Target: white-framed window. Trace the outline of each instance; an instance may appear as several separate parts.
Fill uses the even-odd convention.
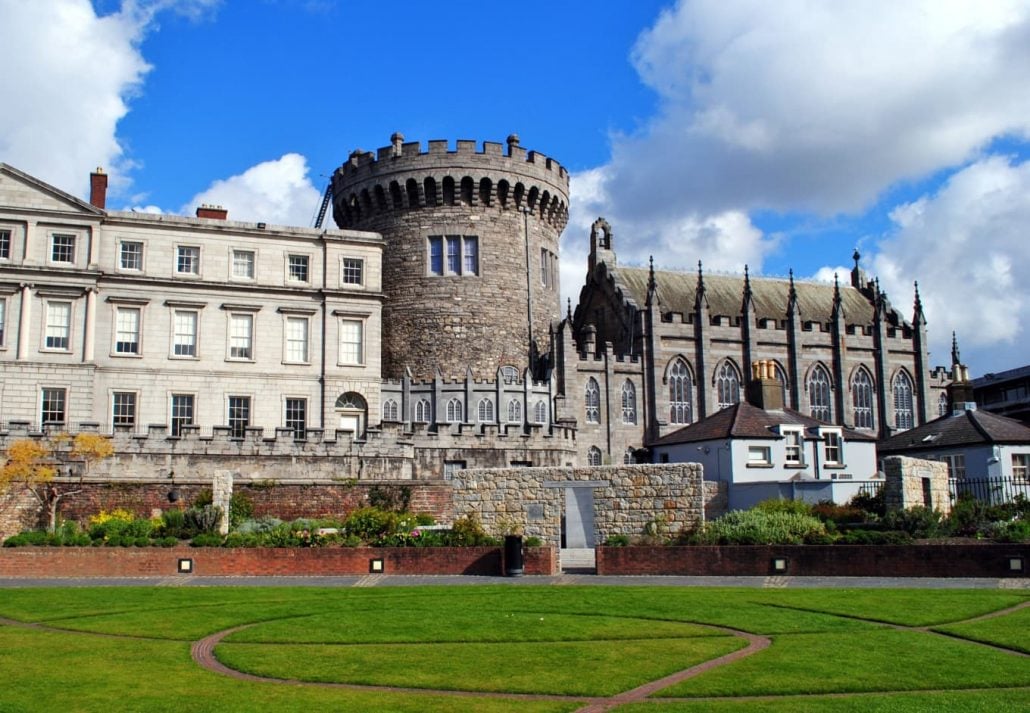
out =
[[[7,312],[6,307],[7,303],[5,298],[0,297],[0,349],[6,347],[6,321]]]
[[[191,310],[175,310],[173,314],[173,324],[172,357],[196,358],[197,354],[198,330],[198,312]]]
[[[387,399],[383,404],[383,420],[386,421],[395,422],[399,421],[399,410],[398,403],[393,399]]]
[[[175,270],[177,274],[184,275],[192,275],[196,276],[200,274],[200,246],[193,246],[181,245],[176,247],[176,265]]]
[[[420,423],[429,423],[432,419],[432,409],[430,401],[427,399],[420,399],[415,403],[414,414],[414,421]]]
[[[363,321],[359,319],[341,319],[339,324],[340,336],[340,363],[348,365],[359,365],[363,363],[363,348],[364,344],[363,335]]]
[[[509,365],[505,365],[500,368],[502,380],[507,384],[517,383],[519,375],[518,370],[515,366]]]
[[[143,270],[143,261],[144,243],[137,241],[122,240],[119,244],[119,269],[126,271],[134,271],[138,272]]]
[[[76,242],[76,236],[71,234],[63,234],[55,233],[51,235],[51,254],[50,252],[51,263],[60,264],[75,264]]]
[[[771,465],[771,448],[768,446],[758,446],[752,445],[748,447],[748,458],[747,463],[750,465]]]
[[[558,256],[546,248],[540,248],[540,263],[541,283],[544,288],[551,289],[558,289]]]
[[[0,260],[10,260],[11,258],[12,230],[7,228],[0,228]]]
[[[117,391],[112,393],[112,426],[127,426],[131,427],[136,425],[137,415],[137,394],[134,392],[121,392]]]
[[[785,444],[785,462],[789,465],[798,465],[802,464],[802,445],[803,441],[802,436],[802,431],[798,429],[783,429],[781,433],[784,438]]]
[[[821,364],[817,364],[809,376],[808,388],[811,417],[827,423],[832,422],[832,408],[830,379],[826,370]]]
[[[676,359],[669,370],[668,382],[669,386],[670,410],[670,423],[675,424],[688,424],[692,422],[692,400],[691,381],[688,367],[682,359]]]
[[[495,412],[493,399],[488,398],[484,398],[479,401],[478,408],[478,420],[481,422],[495,422],[494,410]]]
[[[305,440],[306,434],[307,398],[286,398],[284,406],[284,426],[293,431],[295,440]]]
[[[844,462],[843,457],[843,441],[841,432],[837,431],[823,431],[822,434],[824,453],[824,461],[828,464],[841,464]]]
[[[41,389],[41,398],[40,421],[41,425],[58,424],[65,424],[67,416],[67,391],[63,388],[49,388],[45,387]]]
[[[464,418],[464,411],[461,399],[457,398],[451,398],[446,405],[446,420],[450,423],[462,422]]]
[[[241,439],[245,437],[246,433],[246,428],[250,425],[251,411],[251,398],[248,396],[229,396],[227,407],[227,422],[230,429],[230,437],[236,439]]]
[[[586,384],[584,392],[584,398],[585,416],[588,423],[600,423],[600,399],[598,383],[593,377],[590,377]]]
[[[309,282],[310,276],[310,259],[308,255],[296,254],[289,254],[287,257],[287,273],[288,281],[305,283]]]
[[[478,244],[478,236],[447,235],[443,236],[428,236],[428,274],[432,275],[473,276],[478,275],[480,271]]]
[[[170,400],[170,411],[171,437],[180,437],[184,426],[192,425],[194,423],[195,397],[193,394],[172,394]]]
[[[128,355],[137,356],[141,354],[140,342],[141,324],[141,308],[129,307],[117,307],[115,319],[115,335],[114,354],[119,355]]]
[[[626,424],[636,424],[637,420],[635,386],[630,380],[624,382],[622,389],[622,421]]]
[[[718,409],[720,410],[733,405],[739,402],[740,394],[739,378],[737,370],[729,360],[723,362],[719,370],[716,378],[716,382],[718,397]]]
[[[906,430],[914,427],[913,388],[911,380],[905,372],[901,371],[895,377],[893,386],[895,425],[898,430]]]
[[[543,400],[538,400],[534,406],[534,422],[542,424],[547,422],[548,418],[548,412],[547,403]]]
[[[46,306],[46,316],[44,346],[46,350],[65,351],[70,351],[70,343],[72,306],[72,302],[56,301],[47,301]]]
[[[364,261],[359,258],[345,258],[342,259],[341,272],[341,280],[344,285],[362,285],[364,272],[363,265]]]
[[[955,479],[964,479],[966,475],[965,457],[964,454],[956,454],[952,455],[944,455],[937,458],[942,462],[946,463],[948,471],[948,477]]]
[[[233,278],[244,280],[254,280],[256,273],[256,253],[252,250],[233,249],[231,256],[231,274]]]
[[[250,314],[242,314],[234,313],[229,315],[229,358],[240,360],[253,360],[254,356],[253,343],[253,336],[254,316]]]
[[[1026,453],[1013,453],[1011,457],[1012,473],[1012,477],[1015,484],[1024,485],[1030,484],[1030,454]]]
[[[309,321],[307,317],[287,317],[285,324],[285,361],[291,363],[307,363],[309,359],[309,341],[308,337]]]
[[[508,402],[507,413],[507,422],[512,423],[522,423],[523,419],[522,414],[522,404],[520,400],[513,399]]]
[[[873,402],[873,386],[871,377],[864,369],[860,369],[852,379],[852,400],[854,412],[855,427],[863,429],[873,429],[875,425]]]
[[[601,450],[595,446],[591,446],[588,450],[587,458],[588,466],[598,466],[602,465],[603,457]]]

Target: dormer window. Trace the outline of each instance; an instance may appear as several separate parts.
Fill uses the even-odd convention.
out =
[[[789,466],[798,466],[802,465],[802,432],[800,429],[786,428],[782,428],[781,433],[785,441],[785,463]]]

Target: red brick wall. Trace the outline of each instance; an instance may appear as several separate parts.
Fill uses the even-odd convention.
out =
[[[450,483],[403,481],[383,483],[297,485],[293,484],[262,485],[237,483],[233,492],[245,494],[252,502],[255,516],[273,516],[283,520],[291,520],[301,517],[342,517],[354,509],[368,505],[368,493],[373,487],[388,492],[397,492],[404,487],[410,494],[410,509],[414,512],[428,512],[441,521],[451,521],[453,510]],[[174,488],[180,493],[180,501],[173,505],[168,498],[174,483],[168,482],[123,482],[88,483],[63,486],[67,490],[81,490],[62,499],[59,511],[63,519],[82,521],[101,511],[123,508],[143,517],[150,517],[154,511],[188,504],[201,490],[210,489],[210,482],[175,481]]]
[[[1030,562],[1030,545],[974,544],[968,545],[844,546],[726,546],[654,547],[597,547],[596,566],[598,575],[773,576],[984,577],[1026,577]],[[1009,570],[1011,557],[1023,557],[1024,572]],[[774,558],[787,558],[787,571],[774,570]]]
[[[179,559],[192,559],[193,574],[201,576],[336,576],[369,574],[371,559],[384,559],[384,574],[452,575],[456,574],[497,576],[501,574],[502,549],[494,547],[435,548],[195,548],[182,546],[171,548],[125,548],[29,547],[0,549],[0,577],[117,577],[176,576]],[[527,574],[555,574],[557,555],[555,547],[526,549],[525,570]]]

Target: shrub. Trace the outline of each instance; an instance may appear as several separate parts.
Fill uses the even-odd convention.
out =
[[[806,502],[798,500],[789,500],[781,498],[775,498],[762,501],[755,505],[753,509],[768,513],[785,513],[801,515],[812,515],[812,506]]]
[[[179,509],[171,509],[162,513],[161,518],[161,523],[156,531],[163,537],[168,537],[186,539],[189,535],[186,530],[185,514],[183,510]]]
[[[868,518],[868,513],[864,510],[852,504],[843,505],[839,505],[829,501],[824,501],[816,504],[811,507],[811,514],[828,524],[831,523],[860,523],[865,522]]]
[[[3,543],[3,547],[43,546],[46,545],[47,533],[40,531],[26,531],[8,538]]]
[[[743,511],[733,511],[716,520],[706,524],[694,539],[700,544],[741,545],[764,544],[801,544],[808,537],[826,534],[823,524],[817,519],[809,515],[787,512],[770,512],[758,509]]]
[[[223,536],[212,533],[200,533],[193,537],[190,543],[191,547],[219,547],[223,545],[224,540]]]
[[[606,538],[606,545],[612,547],[624,547],[630,545],[630,539],[628,535],[622,534],[616,534],[610,535]]]
[[[235,493],[231,496],[229,506],[229,526],[231,530],[236,528],[245,521],[249,520],[253,514],[253,504],[250,498],[244,493]]]
[[[536,536],[529,536],[524,538],[523,543],[524,547],[533,547],[531,548],[541,547],[543,543],[541,538]]]
[[[908,533],[900,531],[888,531],[858,529],[845,532],[837,541],[838,544],[861,545],[898,545],[911,544],[912,538]]]
[[[344,523],[347,534],[355,535],[367,542],[371,542],[385,535],[392,534],[397,528],[397,524],[400,519],[397,513],[388,511],[375,507],[364,507],[351,512]]]
[[[262,517],[262,518],[246,520],[237,527],[237,532],[244,534],[262,534],[270,531],[282,524],[282,521],[273,517]]]
[[[1030,521],[1022,520],[1014,520],[1007,522],[1001,522],[991,523],[985,527],[983,532],[984,536],[988,537],[999,542],[1014,543],[1030,542]]]
[[[854,496],[849,503],[850,506],[858,508],[872,515],[880,517],[886,515],[885,496],[885,489],[881,487],[875,495],[861,492]]]
[[[948,529],[942,521],[941,512],[921,506],[916,506],[905,510],[891,511],[884,516],[883,521],[886,530],[899,530],[905,532],[914,537],[921,538],[930,538],[943,536],[948,534]]]
[[[209,504],[201,507],[192,507],[184,512],[185,530],[192,534],[213,533],[218,525],[222,512],[220,507]]]

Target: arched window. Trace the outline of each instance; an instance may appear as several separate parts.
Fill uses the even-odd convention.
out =
[[[740,390],[738,372],[732,363],[728,360],[723,362],[718,372],[716,381],[718,396],[718,409],[720,410],[733,405],[739,402]]]
[[[413,421],[421,423],[427,423],[431,422],[432,411],[430,401],[427,399],[420,399],[415,405]]]
[[[913,392],[912,382],[906,373],[902,371],[896,375],[893,384],[895,427],[900,430],[910,429],[914,426]]]
[[[588,452],[588,466],[600,466],[602,463],[602,452],[597,446],[591,446]]]
[[[599,389],[597,381],[592,377],[588,379],[585,389],[585,409],[586,421],[589,423],[600,423],[600,406]]]
[[[396,401],[392,399],[387,399],[383,405],[383,420],[395,422],[399,420],[398,413],[398,405]]]
[[[692,420],[692,401],[691,382],[688,368],[685,362],[677,358],[669,370],[668,382],[669,386],[670,412],[670,422],[674,424],[689,424]]]
[[[516,383],[518,380],[518,370],[515,366],[509,365],[501,366],[501,374],[502,378],[505,383]]]
[[[492,400],[488,398],[480,400],[478,407],[478,420],[481,422],[492,422],[495,420],[494,415],[494,404]]]
[[[520,401],[514,399],[508,402],[507,417],[507,421],[510,423],[522,423],[522,405]]]
[[[943,416],[947,415],[949,411],[949,401],[948,396],[946,392],[941,392],[939,396],[938,403],[938,415]]]
[[[446,421],[452,423],[463,421],[463,404],[459,398],[452,398],[447,402],[446,409]]]
[[[547,405],[545,401],[541,400],[536,402],[534,409],[534,423],[547,423]]]
[[[781,399],[785,407],[788,406],[787,387],[787,383],[786,374],[778,363],[773,362],[773,370],[775,379],[780,383]]]
[[[830,380],[827,371],[821,364],[817,364],[810,374],[808,382],[808,390],[810,406],[810,415],[814,418],[828,423],[832,422],[832,414]]]
[[[875,429],[875,422],[873,404],[873,387],[872,380],[867,371],[860,369],[853,378],[851,385],[855,427],[865,429]]]
[[[361,395],[355,392],[348,392],[339,396],[335,403],[335,409],[338,419],[338,429],[346,431],[351,431],[357,436],[363,435],[367,412],[367,403]]]
[[[632,382],[628,380],[623,384],[622,391],[622,422],[628,424],[635,424],[637,420],[635,388]]]
[[[635,455],[634,457],[635,450],[631,447],[626,450],[624,454],[623,463],[626,464],[635,464]]]

